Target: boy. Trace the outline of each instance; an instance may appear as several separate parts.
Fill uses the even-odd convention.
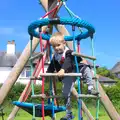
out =
[[[72,56],[72,50],[69,49],[66,45],[66,43],[64,39],[64,35],[62,33],[58,32],[57,32],[53,34],[50,39],[50,44],[52,45],[55,52],[52,59],[50,64],[47,70],[47,72],[51,73],[56,72],[57,72],[58,76],[60,77],[64,76],[64,73],[68,73],[75,72],[75,69],[74,56]],[[66,110],[66,114],[65,118],[60,119],[62,120],[69,120],[73,119],[73,116],[71,110],[70,98],[71,92],[74,87],[74,84],[76,80],[75,77],[71,77],[67,76],[69,77],[63,77],[62,81],[63,83],[63,88],[62,92],[64,97],[65,97]],[[79,65],[80,71],[83,75],[83,76],[86,80],[88,85],[88,89],[89,93],[94,94],[96,94],[96,92],[93,88],[93,85],[92,76],[90,72],[90,68],[82,62],[84,62],[84,61],[81,57],[77,57],[77,60],[79,64],[81,61],[80,67]]]

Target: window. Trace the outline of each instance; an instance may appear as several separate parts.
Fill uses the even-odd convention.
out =
[[[26,70],[26,77],[30,77],[31,75],[31,74],[30,70]]]
[[[31,75],[31,73],[29,69],[24,69],[21,74],[20,77],[30,77]]]

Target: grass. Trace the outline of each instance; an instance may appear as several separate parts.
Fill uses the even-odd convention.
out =
[[[15,120],[32,120],[32,115],[31,115],[23,110],[21,109],[18,113],[16,117],[15,116]],[[108,116],[103,107],[100,107],[99,118],[99,120],[111,120]],[[4,109],[5,115],[5,117],[4,115],[5,120],[7,120],[8,116],[10,113],[13,107],[9,106],[8,106]],[[56,120],[58,120],[65,115],[65,112],[59,112],[61,113],[57,113],[56,116]],[[95,111],[96,111],[95,107],[91,106],[89,106],[89,109],[92,115],[95,117]],[[75,116],[74,120],[78,120],[78,110],[74,108],[73,111],[74,116]],[[84,120],[88,120],[84,113],[83,112]],[[50,120],[50,117],[45,117],[45,120]],[[42,118],[36,118],[36,120],[42,120]],[[0,120],[2,120],[2,118],[0,118]]]

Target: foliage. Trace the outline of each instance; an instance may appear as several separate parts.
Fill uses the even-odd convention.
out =
[[[119,81],[116,85],[112,86],[105,87],[103,86],[104,89],[106,93],[109,97],[110,99],[113,103],[115,105],[120,109],[120,83]],[[16,83],[12,88],[8,95],[7,100],[7,101],[12,102],[10,101],[18,100],[20,95],[21,95],[22,91],[24,90],[25,86],[24,84]],[[109,77],[116,80],[120,80],[118,79],[117,79],[115,75],[110,72],[106,67],[101,67],[97,69],[97,74],[99,74],[103,76]],[[51,93],[50,88],[50,80],[46,80],[45,83],[45,92],[46,94],[50,94]],[[63,94],[62,93],[62,82],[59,82],[57,79],[56,89],[57,87],[57,95]],[[41,85],[36,85],[34,86],[35,94],[39,94],[42,93],[41,89]],[[27,100],[29,102],[35,102],[40,103],[40,99],[32,99],[31,96],[31,92]],[[84,84],[82,87],[82,91],[83,93],[87,93],[87,86]],[[76,107],[77,106],[77,102],[74,101],[76,101],[75,98],[72,98],[72,105]],[[90,103],[91,103],[92,100],[93,102],[93,99],[84,99],[85,102]],[[63,99],[59,99],[59,103],[62,105],[64,104],[64,100]],[[44,102],[47,103],[47,100]],[[77,90],[77,86],[75,86],[76,88]]]
[[[25,85],[20,83],[16,83],[12,88],[10,92],[7,97],[8,100],[11,101],[18,100],[19,98],[21,92],[22,94],[22,92],[25,87]]]
[[[115,106],[117,106],[118,109],[120,109],[120,80],[116,85],[112,86],[104,87],[105,90],[107,95],[108,95],[109,98]]]
[[[118,79],[112,72],[105,67],[100,67],[98,68],[97,69],[97,74],[107,77],[111,78],[112,79]]]
[[[116,85],[107,87],[103,87],[110,99],[113,103],[115,105],[120,109],[120,83],[119,81]],[[23,84],[18,83],[14,85],[7,98],[8,99],[6,100],[10,102],[18,100],[20,95],[25,87],[25,85]],[[57,95],[60,95],[62,92],[62,84],[61,82],[57,82],[57,86],[56,84],[57,90]],[[41,85],[35,85],[34,90],[35,90],[35,94],[40,94],[41,92]],[[32,100],[31,95],[29,95],[29,99],[28,97],[27,101],[30,102],[40,103],[41,100],[37,98],[38,99],[33,99]],[[48,81],[45,85],[45,92],[46,94],[50,94],[49,86],[49,82]],[[91,99],[87,99],[89,98],[83,100],[88,104],[93,103],[95,103],[95,100]],[[73,96],[72,99],[72,106],[77,107],[77,102]],[[87,93],[87,86],[84,84],[82,87],[82,91],[83,93]],[[59,103],[60,105],[64,105],[64,101],[63,99],[59,99]],[[45,103],[47,104],[48,101],[46,99]],[[77,90],[77,85],[76,88]]]

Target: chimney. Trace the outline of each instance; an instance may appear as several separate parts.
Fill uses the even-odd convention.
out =
[[[13,39],[12,41],[8,41],[7,44],[7,54],[13,54],[14,56],[15,52],[15,41]]]

